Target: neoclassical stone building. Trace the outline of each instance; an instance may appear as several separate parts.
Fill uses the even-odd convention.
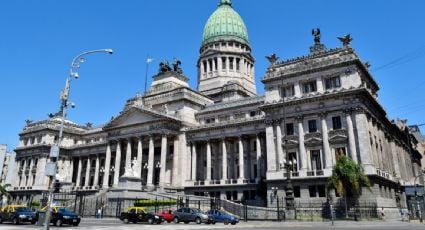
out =
[[[254,60],[244,22],[234,9],[230,0],[220,0],[218,8],[210,17],[205,27],[198,62],[198,90],[191,90],[177,60],[171,68],[164,62],[148,91],[127,101],[122,111],[103,126],[80,125],[66,120],[58,167],[60,180],[67,183],[70,190],[91,193],[104,192],[121,196],[140,196],[146,191],[176,191],[188,194],[219,197],[230,200],[263,200],[265,204],[272,206],[276,195],[284,196],[286,172],[282,167],[283,160],[289,159],[296,200],[326,200],[326,183],[338,155],[346,155],[363,166],[373,183],[372,192],[366,192],[363,199],[376,202],[387,207],[396,207],[398,201],[403,201],[402,186],[411,184],[420,164],[421,154],[413,151],[406,126],[389,120],[384,109],[377,100],[378,85],[351,45],[351,38],[347,36],[340,38],[343,44],[341,48],[327,49],[320,41],[320,31],[314,31],[315,41],[308,55],[288,60],[280,61],[275,55],[269,57],[271,63],[262,80],[265,87],[265,96],[257,95],[255,81]],[[26,200],[46,192],[49,186],[49,181],[44,172],[51,146],[57,140],[60,121],[58,116],[52,115],[46,120],[27,123],[20,135],[20,143],[16,150],[16,169],[11,192],[16,200]]]

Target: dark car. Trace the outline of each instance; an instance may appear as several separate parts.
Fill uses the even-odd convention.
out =
[[[215,224],[214,218],[210,215],[206,214],[200,210],[199,209],[187,208],[181,208],[174,212],[174,222],[176,223],[183,222],[185,223],[194,222],[198,224],[204,223],[209,224]]]
[[[239,218],[235,216],[225,212],[221,210],[211,210],[207,212],[207,214],[212,215],[216,223],[217,222],[223,223],[226,225],[230,223],[230,224],[234,225],[238,223],[239,222]]]
[[[32,210],[25,206],[19,205],[8,205],[2,209],[0,213],[0,223],[5,222],[13,222],[14,224],[29,223],[34,224],[36,221],[36,217],[35,212],[32,211]]]
[[[149,213],[146,212],[143,208],[137,207],[130,207],[127,212],[125,212],[121,213],[120,218],[124,223],[129,223],[131,222],[136,223],[143,222],[151,224],[160,224],[165,220],[160,216]]]
[[[52,213],[51,223],[52,223],[57,226],[61,226],[64,224],[69,225],[78,226],[81,220],[81,218],[76,214],[70,210],[65,208],[58,208],[57,211],[53,212]]]
[[[56,226],[70,225],[77,226],[78,226],[81,220],[81,217],[65,207],[61,206],[53,206],[52,209],[50,223],[51,223]],[[44,212],[48,209],[46,207],[37,212],[37,216],[36,218],[38,222],[38,217],[40,214],[40,212]]]

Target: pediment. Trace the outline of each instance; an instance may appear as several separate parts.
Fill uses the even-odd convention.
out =
[[[103,128],[106,129],[125,127],[140,124],[150,123],[162,120],[166,120],[171,118],[170,117],[164,114],[162,114],[156,111],[150,110],[152,109],[137,107],[131,107],[125,111],[115,118],[114,118]]]
[[[336,135],[329,138],[329,140],[330,143],[337,143],[346,142],[348,138],[346,137],[348,136],[342,135]]]
[[[304,141],[304,142],[306,146],[313,146],[322,144],[322,140],[321,138],[313,137],[311,138],[310,138]]]

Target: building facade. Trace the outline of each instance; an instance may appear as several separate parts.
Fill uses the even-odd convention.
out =
[[[377,99],[378,85],[351,45],[349,36],[341,37],[342,47],[327,49],[320,41],[320,31],[314,31],[314,43],[308,55],[288,60],[279,61],[276,55],[269,56],[270,65],[262,79],[265,89],[265,96],[257,95],[255,82],[254,59],[252,55],[246,27],[242,19],[234,9],[230,0],[220,0],[218,8],[210,17],[205,27],[198,62],[198,90],[191,89],[177,59],[171,67],[165,62],[161,63],[159,73],[153,77],[153,83],[145,95],[137,95],[127,101],[122,111],[104,126],[80,125],[66,120],[61,146],[57,177],[73,191],[82,191],[95,194],[101,192],[113,194],[139,197],[146,191],[175,191],[193,195],[209,196],[232,200],[255,200],[269,206],[275,205],[275,196],[285,196],[286,178],[283,161],[289,159],[296,200],[326,201],[326,184],[338,156],[346,155],[363,166],[372,183],[372,191],[365,191],[362,199],[376,202],[387,207],[398,207],[404,202],[402,187],[410,184],[420,168],[421,153],[412,151],[408,128],[403,123],[390,121]],[[11,191],[14,199],[24,201],[30,196],[40,196],[47,191],[50,183],[44,172],[51,146],[57,141],[61,116],[52,115],[46,120],[27,123],[20,135],[20,142],[16,150],[15,170]]]

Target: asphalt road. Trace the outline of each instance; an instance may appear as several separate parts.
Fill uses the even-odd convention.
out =
[[[298,230],[305,229],[323,230],[328,229],[334,229],[355,230],[360,229],[367,230],[372,229],[393,230],[408,230],[425,229],[425,225],[413,222],[410,223],[398,221],[366,221],[358,222],[338,221],[332,226],[330,222],[254,222],[240,223],[236,225],[225,225],[221,223],[217,223],[216,225],[197,225],[193,223],[189,224],[179,224],[167,223],[159,225],[137,224],[124,224],[118,220],[114,219],[104,219],[100,220],[96,219],[83,219],[79,227],[57,227],[51,226],[51,229],[62,229],[69,230],[78,229],[85,230],[87,229],[92,230],[96,229],[105,230],[118,230],[122,229],[131,230],[142,229],[157,230],[155,229],[168,230],[201,229],[215,229],[219,230],[238,229],[272,230],[277,229],[294,229]],[[16,226],[12,224],[1,224],[0,229],[5,230],[9,229],[13,230],[18,229],[41,229],[42,227],[31,225],[22,225]]]

